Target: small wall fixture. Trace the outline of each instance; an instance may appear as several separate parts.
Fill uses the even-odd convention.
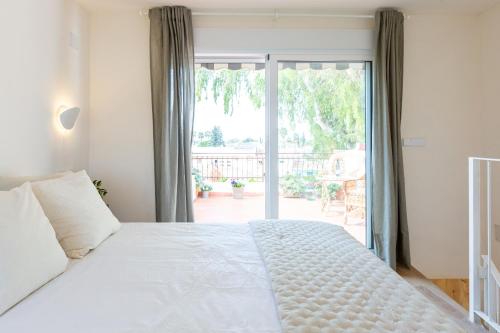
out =
[[[65,106],[61,106],[60,109],[59,116],[59,120],[61,124],[64,129],[69,130],[73,129],[75,125],[78,118],[80,112],[80,108],[77,107],[69,108]]]

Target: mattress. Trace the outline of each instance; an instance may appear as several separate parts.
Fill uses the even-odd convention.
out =
[[[0,317],[0,332],[17,333],[162,333],[194,332],[275,333],[281,330],[271,287],[248,225],[220,225],[125,223],[123,228],[83,259],[72,261],[66,272],[40,289]]]

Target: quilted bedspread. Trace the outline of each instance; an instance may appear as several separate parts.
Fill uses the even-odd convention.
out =
[[[282,323],[283,332],[347,332],[423,332],[427,333],[452,332],[464,332],[422,295],[368,250],[348,235],[341,227],[318,222],[281,220],[279,221],[259,221],[251,222],[254,238],[264,261],[270,277]]]

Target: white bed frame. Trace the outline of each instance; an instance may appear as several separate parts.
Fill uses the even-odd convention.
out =
[[[469,280],[470,284],[469,289],[469,319],[473,322],[480,323],[481,321],[495,331],[500,333],[500,274],[497,268],[491,259],[492,255],[492,245],[494,238],[492,215],[492,182],[491,171],[493,163],[500,163],[500,159],[469,157]],[[481,225],[482,219],[481,208],[481,184],[482,180],[486,186],[486,238],[487,242],[486,247],[486,253],[481,253],[482,248],[481,243]],[[482,179],[480,169],[485,164],[486,170],[486,178]]]

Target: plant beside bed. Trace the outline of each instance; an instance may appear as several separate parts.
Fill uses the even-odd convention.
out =
[[[102,181],[100,180],[93,180],[93,184],[96,188],[98,192],[102,199],[108,194],[108,191],[103,187],[102,186]]]

